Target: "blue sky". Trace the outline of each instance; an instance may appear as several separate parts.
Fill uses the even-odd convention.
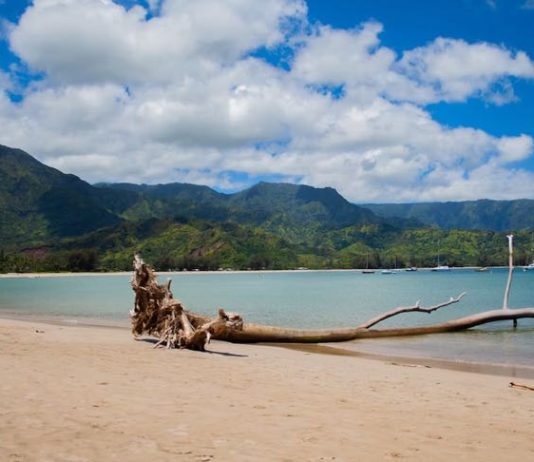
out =
[[[441,200],[534,198],[534,0],[341,1],[266,0],[260,3],[243,0],[37,0],[33,2],[0,0],[0,123],[4,128],[0,143],[23,148],[46,163],[90,181],[179,182],[203,183],[223,191],[236,191],[261,180],[300,182],[318,186],[333,186],[353,202]]]
[[[503,45],[511,49],[526,51],[532,59],[534,55],[534,1],[531,10],[523,8],[527,3],[521,0],[498,0],[494,1],[480,0],[434,0],[430,1],[414,0],[393,1],[389,0],[357,1],[333,0],[326,2],[319,0],[308,1],[309,15],[312,20],[347,28],[353,27],[357,23],[373,18],[384,24],[384,31],[381,36],[383,44],[394,49],[399,53],[432,41],[438,36],[462,39],[471,42],[484,41]],[[456,104],[437,104],[428,108],[436,119],[451,126],[459,126],[463,125],[479,127],[496,135],[527,133],[534,136],[534,82],[516,81],[514,87],[518,99],[515,103],[498,106],[473,98],[466,103]],[[530,160],[530,167],[534,169],[534,160]]]

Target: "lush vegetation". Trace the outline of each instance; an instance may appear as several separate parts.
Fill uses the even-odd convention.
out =
[[[25,152],[0,146],[0,240],[2,247],[8,250],[41,245],[48,242],[53,238],[61,238],[69,236],[77,236],[107,226],[115,225],[122,220],[102,203],[112,203],[106,190],[95,188],[73,175],[66,175],[55,169],[45,166]]]
[[[212,223],[203,221],[179,222],[168,220],[150,220],[142,223],[126,223],[114,228],[100,230],[78,239],[62,241],[49,246],[7,253],[0,250],[0,270],[5,271],[93,271],[130,270],[133,252],[140,252],[160,270],[186,270],[248,269],[321,268],[432,267],[438,263],[438,251],[441,263],[453,266],[483,266],[504,265],[507,260],[506,238],[502,233],[462,230],[444,231],[436,228],[400,230],[375,226],[348,227],[322,233],[300,242],[290,242],[260,228],[232,223]],[[516,264],[526,264],[532,260],[532,236],[530,232],[516,232]]]
[[[534,200],[523,199],[507,201],[486,200],[455,202],[442,202],[406,204],[373,204],[364,206],[381,216],[388,217],[398,217],[406,219],[414,219],[427,226],[435,226],[445,229],[470,229],[500,231],[534,229]]]
[[[485,266],[506,264],[506,234],[488,228],[479,230],[420,225],[419,216],[404,214],[406,218],[382,218],[368,209],[349,203],[333,189],[294,185],[261,183],[237,194],[224,195],[204,186],[176,184],[150,186],[146,185],[118,184],[92,186],[75,177],[45,166],[24,152],[0,146],[0,271],[95,271],[130,270],[133,253],[140,252],[160,270],[174,269],[205,270],[227,269],[344,268],[434,266],[439,262],[453,266]],[[527,264],[534,258],[534,235],[528,226],[516,231],[516,264]],[[478,223],[482,223],[498,209],[492,201],[490,209],[485,209],[478,204],[471,213],[479,213]],[[521,202],[508,203],[515,210]],[[530,210],[526,201],[525,214]]]

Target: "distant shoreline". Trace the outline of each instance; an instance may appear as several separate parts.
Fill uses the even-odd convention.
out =
[[[282,273],[299,273],[322,272],[345,272],[362,273],[369,270],[359,268],[357,269],[293,269],[271,270],[236,270],[182,271],[159,271],[156,269],[157,274],[161,275],[184,274],[196,275],[205,274],[259,274]],[[98,272],[50,272],[8,273],[0,273],[0,278],[38,278],[61,277],[124,276],[129,276],[133,273],[130,271],[106,271]],[[387,268],[378,268],[371,271],[378,273],[385,269],[391,270],[394,273],[406,273],[408,268],[395,269]],[[480,268],[479,266],[470,266],[468,267],[450,267],[451,271],[469,270],[474,271]],[[495,269],[507,269],[507,266],[487,266],[488,271]],[[432,266],[431,267],[417,268],[417,271],[425,272],[434,270]],[[517,266],[513,269],[520,269],[524,266]]]

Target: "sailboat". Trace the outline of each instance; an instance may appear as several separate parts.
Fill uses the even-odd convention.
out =
[[[395,268],[394,270],[388,269],[383,269],[381,272],[381,274],[393,274],[397,272],[397,258],[395,255]]]
[[[431,269],[431,271],[442,272],[450,271],[451,268],[447,265],[441,265],[440,262],[440,243],[438,240],[438,251],[437,262],[437,266]]]
[[[362,270],[362,273],[365,274],[371,274],[375,273],[375,270],[369,268],[369,254],[367,254],[367,262],[366,269]]]

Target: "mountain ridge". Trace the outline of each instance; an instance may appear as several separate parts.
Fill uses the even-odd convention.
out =
[[[9,245],[27,246],[44,244],[48,240],[56,238],[76,237],[102,228],[115,226],[124,221],[137,221],[174,218],[204,220],[223,222],[227,221],[263,227],[267,232],[291,228],[293,232],[287,232],[286,237],[294,240],[307,229],[332,229],[350,225],[370,223],[377,224],[388,221],[376,216],[370,211],[349,202],[332,188],[314,188],[310,186],[285,183],[259,183],[245,190],[231,194],[220,193],[206,186],[183,183],[173,183],[153,185],[138,185],[127,183],[91,185],[74,175],[63,173],[40,162],[24,151],[0,145],[0,198],[2,225],[0,229],[0,238]]]
[[[22,240],[38,242],[51,237],[59,238],[78,235],[104,227],[118,224],[121,220],[111,211],[101,205],[109,191],[99,190],[74,175],[65,174],[54,168],[44,165],[24,151],[0,145],[0,241],[12,243]]]
[[[458,201],[409,203],[397,204],[362,204],[362,206],[371,210],[376,214],[385,218],[398,217],[404,219],[414,219],[427,226],[436,226],[443,229],[477,229],[501,232],[506,231],[526,229],[534,229],[534,200],[528,199],[519,199],[502,201],[489,199],[480,199],[472,201]]]
[[[176,214],[201,219],[229,220],[241,223],[246,222],[257,226],[264,225],[273,227],[273,223],[280,220],[293,226],[308,226],[320,224],[328,228],[363,223],[384,223],[388,220],[378,217],[372,212],[348,201],[332,188],[317,188],[305,185],[297,185],[289,183],[275,183],[261,182],[244,190],[230,194],[220,193],[206,186],[183,183],[174,183],[151,185],[138,185],[127,183],[96,185],[119,191],[127,191],[139,194],[139,202],[131,208],[122,211],[123,216],[131,219],[142,218],[167,218]],[[149,212],[144,213],[141,209],[149,199],[156,201],[156,207]]]
[[[232,194],[220,193],[206,186],[178,183],[143,185],[124,183],[90,185],[74,175],[68,175],[41,163],[23,151],[0,146],[0,271],[123,270],[130,268],[132,254],[139,251],[159,268],[214,269],[228,267],[244,269],[305,267],[316,268],[346,268],[408,266],[432,266],[436,260],[436,243],[440,241],[442,262],[457,266],[502,264],[506,259],[505,235],[491,230],[440,229],[437,225],[423,227],[419,216],[402,211],[405,216],[397,219],[376,205],[376,211],[349,202],[334,189],[284,183],[261,183]],[[528,264],[534,256],[533,226],[516,234],[516,260]],[[469,210],[482,216],[477,223],[486,223],[489,215],[496,222],[496,205],[492,201],[480,203],[492,206],[488,215],[472,205]],[[455,219],[460,216],[457,203],[448,206]],[[439,206],[430,210],[427,215],[440,217]]]

